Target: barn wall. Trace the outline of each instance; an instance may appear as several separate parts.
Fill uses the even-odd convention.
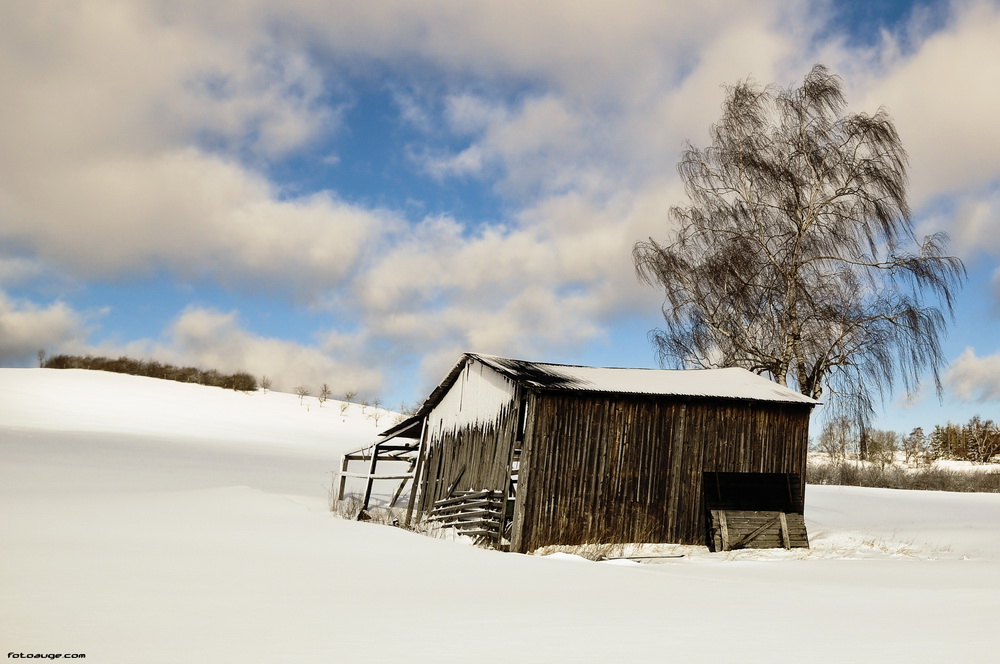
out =
[[[419,502],[421,511],[429,511],[435,501],[446,497],[449,488],[454,484],[454,491],[487,489],[504,491],[509,475],[510,455],[517,423],[516,408],[519,389],[512,380],[477,361],[470,360],[436,406],[428,413],[425,440],[426,454],[423,473],[426,483]]]
[[[512,549],[525,552],[547,544],[576,544],[594,541],[610,542],[651,541],[704,544],[706,528],[702,497],[703,471],[800,473],[804,478],[808,438],[809,406],[719,400],[574,394],[550,392],[534,394],[522,455]]]

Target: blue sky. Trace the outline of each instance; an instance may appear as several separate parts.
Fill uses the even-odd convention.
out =
[[[132,355],[271,376],[278,388],[323,384],[394,404],[419,401],[465,350],[576,364],[656,366],[646,333],[658,324],[661,296],[634,279],[630,251],[637,239],[668,237],[667,209],[684,200],[675,165],[686,140],[703,146],[722,99],[722,85],[746,78],[792,86],[817,62],[843,76],[852,111],[890,110],[910,156],[911,202],[918,234],[946,231],[970,272],[946,346],[944,403],[930,391],[888,397],[878,424],[901,431],[976,414],[1000,420],[1000,89],[994,81],[1000,62],[1000,3],[981,0],[946,2],[592,2],[340,2],[336,1],[90,2],[4,3],[0,8],[0,74],[7,101],[0,114],[0,365],[31,366],[37,351]]]

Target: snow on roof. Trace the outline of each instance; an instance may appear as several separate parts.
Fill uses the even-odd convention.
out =
[[[588,367],[524,361],[483,354],[467,353],[466,357],[475,359],[523,384],[533,387],[556,390],[688,396],[796,403],[816,405],[818,401],[742,368],[687,370]]]

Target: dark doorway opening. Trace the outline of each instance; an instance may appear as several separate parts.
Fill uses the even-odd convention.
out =
[[[706,510],[743,510],[776,511],[803,514],[803,494],[801,480],[797,473],[749,473],[727,472],[705,472],[704,477],[704,493]]]
[[[744,548],[788,548],[809,547],[803,514],[803,487],[799,475],[794,473],[761,473],[705,472],[703,478],[706,525],[706,543],[713,552]]]

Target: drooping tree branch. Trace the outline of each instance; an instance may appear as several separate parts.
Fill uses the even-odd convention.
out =
[[[837,406],[865,425],[875,404],[899,383],[913,393],[928,372],[940,394],[941,344],[956,292],[966,277],[962,261],[945,254],[946,236],[938,233],[919,242],[914,234],[907,197],[907,156],[890,115],[882,108],[872,115],[848,113],[840,79],[822,66],[815,66],[799,87],[784,89],[744,82],[728,87],[720,121],[711,127],[712,145],[701,150],[689,144],[677,166],[690,202],[669,210],[675,232],[668,242],[646,241],[635,244],[633,256],[639,278],[664,290],[664,327],[650,334],[663,364],[701,367],[742,366],[813,396],[830,395]]]

